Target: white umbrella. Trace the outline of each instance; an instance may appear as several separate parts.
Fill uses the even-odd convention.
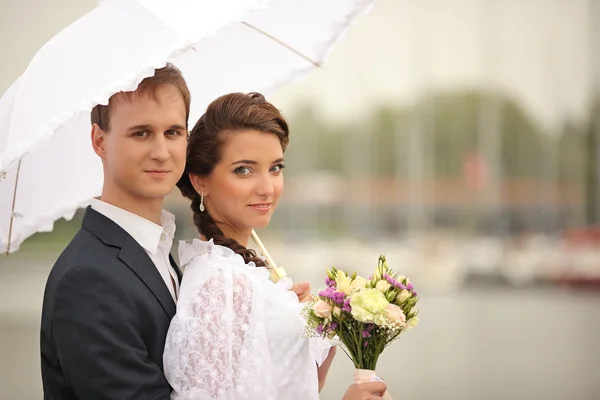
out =
[[[142,79],[153,74],[154,69],[171,62],[181,69],[192,93],[191,125],[201,115],[210,101],[222,94],[234,91],[260,91],[267,93],[290,80],[298,78],[323,62],[334,43],[357,18],[371,8],[374,0],[222,0],[215,2],[192,0],[112,0],[102,2],[98,7],[59,33],[37,53],[27,70],[0,99],[0,219],[0,251],[15,252],[26,238],[37,232],[52,230],[53,223],[60,218],[71,219],[75,212],[100,193],[102,178],[101,164],[91,149],[89,113],[94,104],[106,104],[111,95],[120,91],[133,90]]]

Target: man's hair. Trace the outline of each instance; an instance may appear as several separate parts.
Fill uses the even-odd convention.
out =
[[[142,80],[135,91],[127,92],[119,92],[110,97],[107,105],[96,105],[91,112],[91,124],[97,124],[104,131],[110,131],[110,114],[114,101],[115,96],[120,95],[124,95],[128,98],[141,95],[147,95],[154,97],[157,89],[162,86],[167,85],[173,85],[180,93],[184,101],[186,112],[186,127],[189,116],[191,99],[190,92],[184,78],[179,69],[172,64],[168,63],[165,67],[155,70],[155,74]]]

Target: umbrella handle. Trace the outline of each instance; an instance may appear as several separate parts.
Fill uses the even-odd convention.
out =
[[[271,280],[275,283],[281,279],[287,276],[286,271],[281,267],[277,267],[275,263],[269,254],[264,245],[258,236],[254,229],[251,231],[251,236],[254,241],[267,261],[269,267]]]
[[[10,217],[10,221],[8,235],[6,253],[7,257],[10,253],[10,249],[12,234],[13,227],[14,213],[16,201],[17,190],[21,166],[22,158],[20,158],[18,164],[15,181],[15,185],[14,187],[12,205]],[[7,173],[6,170],[3,174],[2,179],[6,178]]]

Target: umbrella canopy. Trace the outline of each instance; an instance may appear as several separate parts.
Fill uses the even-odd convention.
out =
[[[202,114],[210,101],[225,93],[259,91],[267,93],[322,64],[334,44],[359,16],[370,10],[374,0],[222,0],[215,2],[188,0],[105,0],[95,9],[59,33],[38,52],[25,72],[0,99],[0,251],[16,251],[24,240],[36,232],[52,230],[53,223],[60,218],[70,219],[78,209],[100,194],[102,182],[101,162],[92,151],[90,139],[90,111],[97,104],[107,104],[110,96],[117,92],[135,90],[139,82],[170,61],[182,71],[192,94],[191,125]]]

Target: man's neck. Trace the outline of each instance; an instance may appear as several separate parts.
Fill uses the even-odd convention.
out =
[[[110,191],[103,190],[100,200],[117,207],[130,212],[150,221],[158,225],[161,225],[161,211],[163,206],[164,200],[163,198],[151,199],[133,199],[129,197],[109,192]]]

